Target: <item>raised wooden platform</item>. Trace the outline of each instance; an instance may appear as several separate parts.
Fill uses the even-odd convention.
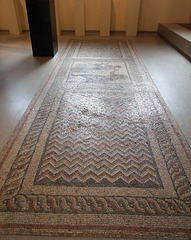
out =
[[[191,60],[191,31],[189,28],[185,27],[185,24],[167,23],[162,23],[164,24],[159,24],[158,31],[158,33],[175,47],[180,51],[190,60]]]

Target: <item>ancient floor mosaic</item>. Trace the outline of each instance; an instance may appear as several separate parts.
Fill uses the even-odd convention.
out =
[[[133,47],[128,41],[120,40],[74,41],[69,41],[49,79],[30,105],[1,155],[0,188],[0,232],[4,233],[96,237],[115,237],[162,238],[187,239],[191,238],[191,152],[179,129],[169,113],[159,93]]]

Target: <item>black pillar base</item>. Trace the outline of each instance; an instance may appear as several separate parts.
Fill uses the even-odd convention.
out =
[[[55,7],[54,0],[25,0],[27,9],[29,23],[31,40],[33,52],[33,56],[53,56],[57,53],[58,49],[57,38],[56,24]]]

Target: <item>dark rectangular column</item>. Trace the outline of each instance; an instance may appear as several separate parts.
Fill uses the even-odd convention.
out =
[[[54,56],[58,50],[57,37],[56,26],[55,5],[54,0],[26,0],[26,2],[29,24],[30,32],[32,47],[34,56]]]

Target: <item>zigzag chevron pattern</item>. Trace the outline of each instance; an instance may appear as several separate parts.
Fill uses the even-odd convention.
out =
[[[17,150],[17,155],[7,176],[2,176],[5,180],[0,192],[0,210],[2,215],[12,212],[16,212],[13,216],[21,213],[22,217],[26,214],[27,224],[31,214],[38,213],[58,215],[57,222],[59,222],[59,214],[71,214],[72,218],[77,212],[81,219],[91,214],[99,215],[113,214],[113,216],[142,215],[141,217],[160,216],[162,225],[163,217],[170,216],[180,216],[185,223],[191,215],[191,185],[185,169],[189,166],[185,166],[186,158],[191,159],[189,150],[185,158],[186,147],[174,142],[170,137],[178,130],[172,125],[172,129],[168,129],[166,123],[168,119],[164,118],[163,104],[157,102],[159,98],[155,89],[142,68],[136,61],[137,57],[133,54],[125,41],[112,45],[106,49],[118,48],[113,50],[112,60],[110,59],[111,55],[104,52],[97,54],[97,49],[94,53],[98,59],[93,58],[84,48],[88,45],[88,41],[80,46],[79,41],[74,41],[67,52],[66,57],[52,85],[48,91],[29,129],[23,142]],[[34,152],[38,150],[38,143],[44,127],[49,120],[49,115],[52,110],[57,93],[63,86],[64,81],[64,93],[62,97],[49,135],[41,159],[34,159]],[[80,191],[86,187],[95,187],[92,191],[96,192],[98,187],[104,192],[109,187],[145,188],[145,195],[117,196],[112,193],[108,196],[93,193],[87,196]],[[152,137],[154,138],[162,161],[173,188],[173,197],[165,198],[164,191],[169,191],[162,184],[151,146]],[[31,190],[25,192],[23,188],[31,161],[38,161],[39,165],[32,188],[43,189],[44,193],[39,190],[35,193]],[[54,190],[58,186],[75,187],[81,186],[79,194],[71,196],[55,192],[45,194],[47,189],[53,185]],[[153,197],[147,196],[146,192],[151,192],[149,188],[153,188]],[[78,70],[76,63],[83,62]],[[114,71],[110,71],[111,67],[113,61]],[[176,152],[180,148],[183,154]],[[130,189],[134,191],[138,193],[139,189]],[[103,65],[108,71],[102,70]],[[178,225],[175,220],[175,230]],[[145,114],[149,125],[145,121]],[[129,222],[125,222],[125,229]],[[99,44],[98,49],[103,46]],[[110,43],[105,42],[104,46]],[[176,137],[181,140],[181,136]],[[151,93],[147,92],[151,89]]]
[[[35,181],[35,184],[50,185],[79,186],[87,186],[96,187],[100,186],[137,187],[144,187],[161,188],[162,184],[154,160],[146,130],[143,122],[139,122],[141,118],[133,94],[128,95],[117,93],[104,93],[92,92],[91,95],[79,87],[78,91],[64,93],[44,151]],[[99,102],[99,106],[96,102]]]
[[[149,119],[151,123],[160,147],[162,153],[164,157],[168,171],[173,183],[174,183],[174,187],[177,193],[177,194],[182,200],[191,201],[191,184],[187,177],[187,176],[183,167],[177,154],[177,152],[173,144],[172,145],[171,137],[167,130],[163,121],[157,109],[161,109],[160,108],[160,105],[156,108],[157,103],[154,103],[149,93],[147,93],[145,98],[141,93],[139,101],[143,103],[143,99],[145,100],[143,105],[142,106],[142,111],[150,112],[149,113]]]

